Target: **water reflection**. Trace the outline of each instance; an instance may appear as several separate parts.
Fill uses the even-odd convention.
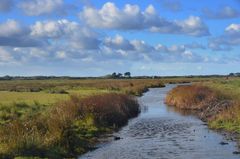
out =
[[[172,106],[168,106],[167,109],[167,111],[172,112],[178,113],[179,114],[183,116],[189,116],[196,117],[194,116],[198,113],[196,111],[192,110],[182,109]]]

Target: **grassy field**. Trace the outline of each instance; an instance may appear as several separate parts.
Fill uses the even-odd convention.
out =
[[[0,105],[10,105],[14,103],[25,103],[30,105],[36,103],[36,102],[41,104],[48,105],[54,104],[56,102],[60,100],[65,100],[69,99],[69,96],[72,95],[77,95],[83,97],[89,96],[90,95],[106,93],[111,92],[115,92],[113,91],[101,89],[85,88],[80,88],[76,90],[67,90],[67,93],[51,93],[42,91],[38,92],[26,92],[0,91]]]
[[[132,95],[140,95],[150,87],[160,87],[164,86],[162,81],[149,79],[145,80],[100,80],[24,80],[0,81],[0,158],[29,157],[42,157],[53,158],[74,157],[90,149],[94,146],[98,136],[109,131],[113,131],[126,123],[128,119],[137,115],[139,111],[139,106]]]
[[[113,131],[126,123],[128,119],[137,115],[139,111],[139,106],[135,101],[134,96],[139,96],[151,87],[162,87],[167,83],[197,82],[213,80],[216,81],[221,79],[215,78],[210,79],[206,78],[165,78],[163,79],[93,79],[71,80],[18,80],[0,81],[0,158],[29,157],[42,157],[53,158],[74,157],[92,148],[97,140],[98,136],[104,133]]]
[[[14,103],[25,103],[30,105],[36,103],[36,102],[40,104],[47,105],[51,105],[57,101],[62,100],[69,99],[69,95],[78,95],[84,97],[91,95],[96,94],[111,92],[118,92],[135,95],[141,95],[142,92],[146,91],[147,88],[160,86],[167,82],[187,82],[193,80],[204,80],[202,79],[184,79],[180,78],[178,79],[155,80],[153,79],[135,79],[133,80],[129,79],[123,80],[125,79],[119,80],[106,79],[86,80],[20,80],[0,81],[0,105],[10,105]]]
[[[180,86],[176,88],[169,92],[166,99],[166,103],[183,109],[187,109],[196,110],[199,112],[199,116],[204,120],[208,121],[209,126],[214,129],[228,131],[236,136],[240,146],[240,78],[230,78],[228,79],[222,79],[210,81],[201,82],[191,86]]]

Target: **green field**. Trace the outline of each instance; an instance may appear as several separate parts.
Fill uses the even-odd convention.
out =
[[[25,103],[30,105],[36,103],[36,102],[45,105],[50,105],[60,100],[65,100],[69,99],[69,96],[73,95],[77,95],[83,97],[91,95],[104,93],[111,92],[110,90],[97,89],[93,89],[81,88],[83,89],[73,90],[67,90],[68,94],[53,93],[43,92],[45,91],[37,92],[14,92],[4,91],[0,91],[0,105],[10,105],[14,103]]]

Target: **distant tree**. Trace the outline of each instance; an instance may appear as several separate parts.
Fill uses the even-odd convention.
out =
[[[123,77],[122,76],[122,73],[118,73],[117,76],[119,78]]]
[[[240,75],[239,71],[238,73],[235,73],[235,75],[239,77]]]
[[[230,73],[229,76],[234,76],[235,74],[234,73]]]
[[[5,76],[1,79],[8,80],[10,80],[14,78],[8,75]]]
[[[112,74],[112,78],[116,78],[117,76],[116,72],[113,72]]]
[[[131,73],[129,72],[125,72],[124,75],[125,77],[130,78],[131,77]]]

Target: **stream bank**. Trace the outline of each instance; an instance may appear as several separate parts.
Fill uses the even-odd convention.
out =
[[[114,133],[107,142],[103,142],[99,144],[97,149],[89,152],[79,157],[79,159],[143,159],[147,158],[152,159],[184,159],[188,158],[209,159],[235,159],[239,158],[239,155],[233,153],[237,151],[235,142],[225,140],[224,136],[209,129],[205,123],[195,116],[177,110],[172,107],[169,107],[164,103],[167,92],[178,85],[172,84],[162,88],[150,88],[148,92],[144,93],[143,96],[138,98],[139,103],[147,108],[143,110],[139,116],[129,121],[129,123],[118,132]],[[117,136],[119,140],[114,140],[113,136]]]

